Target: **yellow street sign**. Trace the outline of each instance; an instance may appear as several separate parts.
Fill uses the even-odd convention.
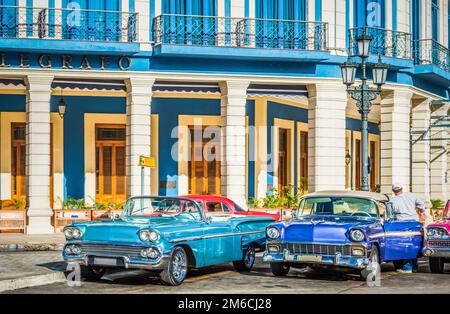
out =
[[[140,156],[139,161],[139,165],[140,167],[144,167],[155,168],[156,166],[156,161],[154,157],[152,157]]]

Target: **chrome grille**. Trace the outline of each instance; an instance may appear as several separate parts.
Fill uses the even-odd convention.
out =
[[[108,256],[127,257],[130,259],[142,259],[140,253],[143,248],[144,247],[121,245],[94,244],[81,244],[82,255],[97,256]]]
[[[450,240],[429,240],[428,243],[429,247],[450,247]]]
[[[334,255],[338,253],[345,256],[351,256],[351,246],[345,245],[339,245],[317,244],[295,243],[284,243],[282,248],[288,250],[290,254],[294,254],[317,255]]]

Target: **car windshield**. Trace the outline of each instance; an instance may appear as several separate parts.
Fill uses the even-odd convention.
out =
[[[198,205],[194,201],[175,198],[140,197],[132,198],[127,201],[125,208],[125,215],[128,217],[161,217],[176,218],[201,219],[201,211]]]
[[[379,218],[379,213],[377,207],[374,201],[368,199],[353,197],[310,197],[302,200],[298,212],[299,216],[318,215],[354,216],[370,218]]]

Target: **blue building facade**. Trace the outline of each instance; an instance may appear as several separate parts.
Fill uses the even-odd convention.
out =
[[[119,0],[0,0],[0,197],[5,208],[20,199],[29,214],[28,233],[51,233],[52,210],[63,207],[69,198],[82,199],[88,204],[119,203],[141,191],[139,155],[152,156],[156,161],[156,168],[145,171],[145,193],[163,195],[224,194],[244,206],[248,200],[291,188],[298,193],[328,189],[358,189],[361,175],[361,135],[358,108],[348,97],[341,79],[340,64],[357,55],[356,36],[366,33],[373,37],[369,62],[376,62],[380,56],[389,66],[388,80],[381,95],[373,104],[369,126],[370,188],[389,193],[392,181],[398,181],[427,199],[447,199],[447,128],[431,126],[447,121],[448,107],[439,101],[449,99],[450,70],[448,1],[364,0]]]

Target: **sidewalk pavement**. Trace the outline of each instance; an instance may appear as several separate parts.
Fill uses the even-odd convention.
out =
[[[14,290],[23,288],[50,284],[58,282],[66,281],[64,273],[66,269],[66,265],[61,256],[61,252],[53,251],[39,252],[0,252],[0,293],[3,291]]]
[[[30,251],[61,251],[64,245],[65,241],[64,235],[61,233],[57,233],[49,235],[32,235],[18,234],[0,233],[0,252]]]

